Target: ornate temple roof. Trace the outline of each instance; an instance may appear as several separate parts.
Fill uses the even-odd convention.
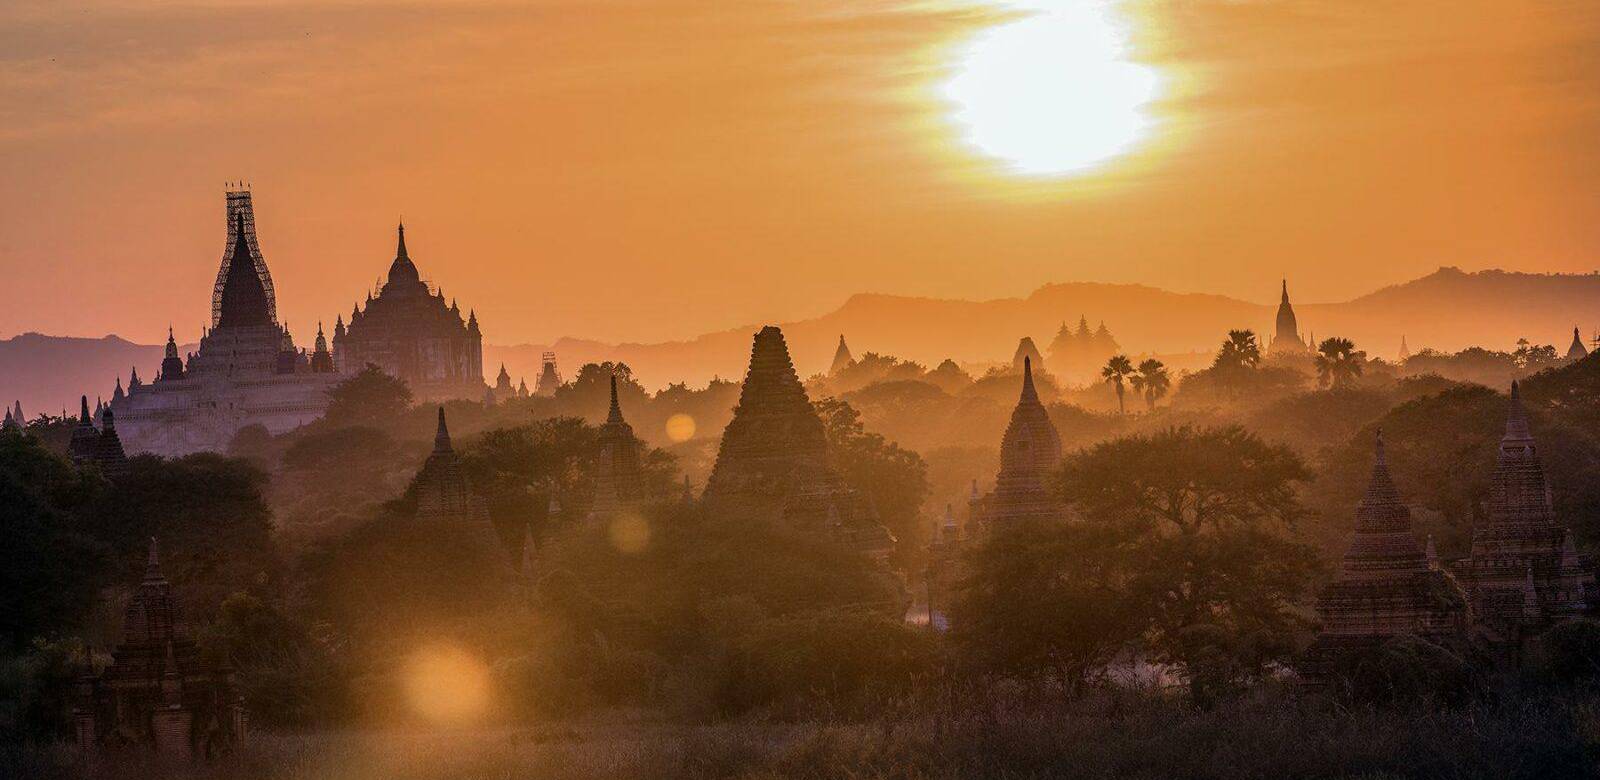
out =
[[[419,520],[431,520],[482,524],[473,531],[481,532],[489,528],[487,511],[480,497],[473,491],[452,445],[445,418],[444,408],[439,406],[434,448],[414,479],[409,490],[416,500],[415,517]]]
[[[219,312],[216,328],[241,327],[261,327],[274,325],[269,297],[255,268],[247,238],[244,217],[242,213],[236,216],[234,232],[235,238],[220,296]]]
[[[419,291],[426,292],[426,286],[422,284],[417,267],[409,257],[405,242],[404,226],[402,221],[397,228],[397,243],[396,254],[388,271],[387,280],[380,293],[380,297],[390,294],[411,293]]]

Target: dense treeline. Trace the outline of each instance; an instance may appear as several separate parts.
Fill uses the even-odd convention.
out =
[[[11,738],[64,738],[66,690],[75,659],[108,652],[153,537],[207,655],[234,667],[256,723],[271,728],[375,724],[405,717],[402,679],[417,648],[447,643],[482,661],[492,681],[500,718],[567,718],[625,706],[699,720],[756,712],[869,712],[949,686],[982,689],[1014,679],[1070,699],[1136,684],[1181,691],[1186,702],[1217,708],[1276,685],[1310,635],[1310,598],[1342,552],[1366,476],[1374,431],[1384,429],[1396,482],[1443,556],[1463,554],[1482,503],[1505,410],[1503,389],[1397,370],[1339,341],[1304,359],[1263,356],[1250,333],[1230,334],[1214,365],[1152,393],[1158,368],[1127,359],[1093,388],[1062,388],[1046,375],[1038,382],[1069,454],[1051,484],[1072,519],[1025,524],[967,546],[946,636],[904,619],[925,606],[928,531],[948,503],[960,508],[975,477],[986,489],[1018,377],[1005,368],[979,378],[867,354],[842,376],[814,378],[809,385],[840,477],[867,498],[900,542],[885,569],[819,535],[745,517],[717,516],[683,495],[682,478],[702,482],[738,386],[727,382],[647,393],[621,365],[588,365],[553,397],[445,405],[458,451],[494,522],[485,536],[411,522],[411,481],[432,443],[435,409],[412,404],[404,384],[370,371],[345,382],[324,420],[284,436],[242,430],[227,455],[135,459],[116,482],[61,457],[68,421],[38,419],[27,436],[0,436],[0,598],[5,600],[2,725]],[[1535,372],[1523,388],[1560,514],[1586,552],[1600,542],[1600,358]],[[652,443],[641,457],[648,502],[622,529],[585,523],[594,487],[596,434],[613,372],[630,422]],[[1341,696],[1369,701],[1465,695],[1486,685],[1437,649],[1396,642],[1352,671]],[[1600,628],[1580,622],[1552,636],[1533,685],[1591,679],[1600,671]],[[694,436],[663,436],[677,414],[692,418]],[[1140,401],[1117,409],[1117,385]],[[1518,374],[1546,365],[1526,356]]]

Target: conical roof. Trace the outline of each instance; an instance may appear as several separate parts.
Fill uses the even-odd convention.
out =
[[[1583,342],[1578,328],[1574,326],[1573,335],[1573,339],[1566,355],[1567,359],[1572,360],[1581,359],[1588,356],[1588,350]]]
[[[397,244],[396,255],[391,265],[381,294],[386,295],[393,293],[408,292],[425,289],[420,280],[420,274],[414,263],[409,257],[405,241],[404,225],[402,221],[397,228]]]

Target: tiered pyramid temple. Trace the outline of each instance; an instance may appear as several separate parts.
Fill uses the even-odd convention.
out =
[[[188,635],[180,606],[162,572],[156,546],[152,539],[144,577],[127,608],[122,642],[115,649],[110,666],[99,672],[86,664],[74,690],[72,716],[76,741],[83,748],[149,745],[172,758],[211,757],[245,737],[246,719],[242,699],[234,689],[229,671],[206,664],[194,639]]]
[[[894,539],[877,519],[875,511],[864,497],[845,486],[830,466],[825,428],[801,385],[781,330],[769,325],[754,336],[750,364],[732,420],[723,433],[718,456],[703,497],[712,510],[732,517],[741,514],[777,517],[794,527],[832,534],[871,556],[885,556],[893,549]]]
[[[1046,480],[1060,464],[1062,455],[1061,439],[1035,389],[1031,357],[1023,360],[1023,379],[1021,393],[1001,442],[1001,464],[994,491],[975,503],[976,532],[1013,521],[1035,518],[1056,518],[1062,516],[1063,508],[1052,496]]]
[[[324,359],[316,361],[302,349],[296,349],[288,327],[276,321],[275,292],[257,241],[251,196],[247,189],[227,192],[227,239],[213,299],[213,317],[210,329],[203,332],[198,350],[183,360],[171,333],[160,373],[154,382],[140,384],[135,376],[124,397],[113,396],[112,404],[123,441],[130,452],[175,456],[200,451],[224,451],[237,430],[256,423],[277,435],[321,417],[329,402],[328,392],[341,378]]]
[[[405,380],[417,400],[480,399],[484,393],[481,330],[473,310],[464,317],[454,300],[447,305],[443,290],[431,291],[407,251],[404,225],[398,225],[396,253],[388,271],[387,279],[376,298],[369,296],[364,311],[359,305],[353,307],[348,328],[341,319],[336,323],[333,341],[334,363],[342,373],[356,374],[369,364],[376,365],[390,375]]]
[[[1355,513],[1355,530],[1338,578],[1320,593],[1316,606],[1323,626],[1307,657],[1305,671],[1314,680],[1324,679],[1341,655],[1366,651],[1397,635],[1415,635],[1438,644],[1458,645],[1466,640],[1471,617],[1466,594],[1452,575],[1440,570],[1414,534],[1409,509],[1402,501],[1388,469],[1381,431],[1376,438],[1373,468],[1366,492]]]

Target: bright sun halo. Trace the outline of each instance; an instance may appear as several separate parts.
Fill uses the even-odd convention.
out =
[[[1104,0],[1014,0],[1006,3],[1024,14],[978,33],[958,51],[955,73],[942,87],[966,142],[981,153],[1004,162],[1012,172],[1034,176],[1065,176],[1086,172],[1130,150],[1149,134],[1155,121],[1146,113],[1161,84],[1155,69],[1128,60],[1128,33],[1116,9]]]

